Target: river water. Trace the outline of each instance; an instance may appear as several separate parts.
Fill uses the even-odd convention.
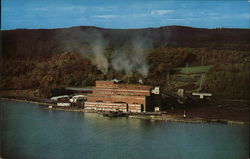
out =
[[[249,152],[249,127],[241,125],[205,124],[194,124],[144,120],[124,118],[113,118],[113,119],[92,113],[68,112],[47,110],[35,104],[1,100],[1,104],[1,156],[5,159],[101,159],[247,159]]]

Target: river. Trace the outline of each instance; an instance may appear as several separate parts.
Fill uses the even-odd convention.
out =
[[[5,159],[101,159],[202,159],[247,159],[249,152],[249,126],[243,125],[205,124],[177,123],[173,122],[130,119],[125,117],[121,118],[110,118],[97,114],[92,113],[72,112],[57,111],[47,110],[38,105],[27,103],[1,100],[1,156]]]

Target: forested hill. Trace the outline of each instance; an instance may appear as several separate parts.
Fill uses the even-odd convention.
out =
[[[104,47],[120,48],[121,47],[130,47],[136,41],[144,41],[143,47],[151,48],[168,46],[171,47],[202,47],[214,49],[223,49],[240,50],[245,51],[250,49],[249,45],[250,43],[250,29],[228,29],[224,28],[210,29],[204,29],[179,26],[168,26],[157,28],[133,29],[106,29],[88,26],[75,27],[58,29],[28,29],[6,30],[2,31],[2,35],[3,57],[23,57],[27,56],[32,57],[49,57],[51,54],[60,53],[67,51],[79,52],[88,49],[88,45],[101,42]]]
[[[135,29],[105,29],[87,26],[58,29],[28,29],[6,30],[2,31],[2,57],[1,61],[2,67],[1,73],[2,77],[0,84],[0,89],[30,89],[34,90],[38,89],[39,95],[48,97],[54,88],[73,86],[87,86],[94,85],[96,80],[110,80],[115,78],[120,79],[126,83],[138,83],[138,79],[142,79],[145,84],[158,86],[175,91],[179,88],[184,88],[190,91],[200,88],[199,80],[204,79],[202,89],[205,92],[210,92],[216,96],[222,96],[228,98],[249,98],[250,88],[250,29],[228,29],[224,28],[212,29],[202,29],[179,26],[169,26],[157,28]],[[203,76],[185,76],[177,72],[173,71],[180,67],[194,66],[198,67],[205,65],[212,68]]]

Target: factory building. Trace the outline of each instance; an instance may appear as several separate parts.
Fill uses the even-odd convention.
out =
[[[115,83],[115,81],[96,81],[96,86],[92,88],[92,93],[87,95],[87,101],[85,101],[84,105],[84,109],[89,110],[115,111],[132,112],[140,112],[153,111],[155,107],[159,106],[153,105],[154,104],[155,97],[159,95],[159,87],[154,88],[154,90],[152,86],[145,85],[131,84],[123,84]]]

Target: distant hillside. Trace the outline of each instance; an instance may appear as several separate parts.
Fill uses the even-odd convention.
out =
[[[198,90],[213,93],[216,97],[221,96],[228,98],[249,98],[250,88],[250,29],[202,29],[179,26],[170,26],[157,28],[135,29],[105,29],[94,27],[83,26],[77,27],[58,29],[23,29],[2,31],[2,65],[0,87],[4,89],[39,89],[38,94],[42,96],[49,96],[50,90],[58,87],[79,86],[87,86],[94,85],[95,80],[110,80],[115,78],[120,79],[127,83],[138,83],[139,78],[143,80],[145,84],[156,85],[166,89],[176,90],[180,87],[190,91]],[[176,71],[177,67],[198,66],[192,68],[204,68],[202,66],[209,66],[209,71],[204,74],[189,74],[184,76]]]
[[[3,57],[11,57],[15,56],[20,57],[26,56],[33,57],[41,56],[39,57],[49,56],[52,54],[68,51],[73,51],[78,52],[88,50],[88,45],[91,45],[97,39],[101,39],[104,46],[105,47],[119,48],[124,46],[129,47],[132,45],[132,41],[146,41],[146,45],[142,47],[152,48],[169,46],[174,47],[204,47],[214,49],[225,49],[248,50],[250,49],[250,29],[202,29],[179,26],[168,26],[157,28],[133,29],[105,29],[87,26],[58,29],[26,29],[8,30],[2,31]]]

